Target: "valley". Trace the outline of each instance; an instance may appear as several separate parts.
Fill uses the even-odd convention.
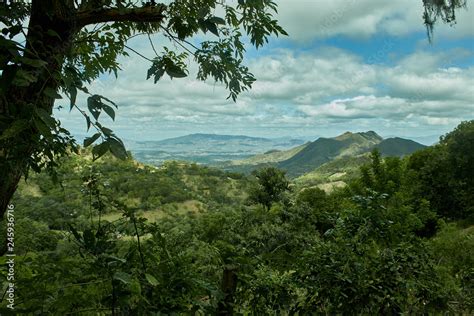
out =
[[[319,185],[326,188],[331,188],[333,184],[339,187],[344,186],[346,182],[357,176],[359,167],[369,161],[369,154],[374,149],[379,150],[383,156],[403,157],[426,147],[412,140],[395,137],[384,139],[374,131],[356,133],[348,132],[332,138],[319,138],[314,141],[305,142],[300,139],[285,138],[271,139],[242,136],[207,134],[194,134],[181,137],[154,142],[133,143],[130,148],[136,160],[158,166],[167,160],[172,160],[192,162],[217,168],[225,171],[249,174],[253,171],[263,167],[274,166],[286,171],[287,176],[295,181],[296,185]]]

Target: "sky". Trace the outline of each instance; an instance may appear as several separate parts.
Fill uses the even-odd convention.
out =
[[[236,102],[227,99],[228,93],[222,86],[211,81],[202,82],[195,79],[196,69],[193,61],[189,59],[190,77],[182,79],[163,78],[156,85],[145,77],[150,64],[135,54],[119,59],[122,69],[117,78],[105,74],[91,85],[90,90],[114,100],[119,106],[115,122],[104,120],[104,124],[115,131],[122,139],[139,140],[156,140],[196,133],[206,133],[268,137],[292,137],[310,140],[319,137],[332,137],[347,131],[355,132],[373,130],[385,137],[393,136],[406,137],[430,144],[464,120],[474,119],[474,2],[468,0],[468,8],[458,13],[456,26],[440,24],[435,26],[433,42],[429,43],[422,19],[422,1],[404,0],[391,1],[371,0],[277,0],[279,11],[276,17],[290,36],[270,39],[269,44],[257,50],[247,44],[246,63],[257,79],[250,91],[241,94]],[[78,112],[63,109],[55,113],[63,125],[78,136],[86,134],[85,122]],[[129,46],[151,58],[154,54],[147,37],[137,37],[130,41]],[[166,42],[162,35],[151,37],[158,51]],[[85,109],[85,97],[79,99]],[[204,38],[193,39],[196,43]]]

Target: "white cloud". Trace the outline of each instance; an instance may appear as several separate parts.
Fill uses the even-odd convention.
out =
[[[283,27],[290,33],[290,39],[303,42],[314,39],[326,38],[339,35],[360,38],[367,38],[379,32],[384,32],[396,36],[403,36],[415,32],[425,32],[425,27],[422,20],[423,8],[422,1],[404,0],[391,1],[369,0],[333,0],[329,2],[322,0],[293,0],[291,1],[278,1],[279,13],[278,17]],[[457,15],[457,24],[453,27],[441,23],[436,26],[435,38],[442,37],[465,37],[474,35],[473,12],[469,6],[468,10],[461,9]]]
[[[242,94],[236,103],[226,99],[229,94],[222,85],[194,80],[192,76],[196,70],[195,63],[189,61],[191,78],[171,80],[165,77],[156,84],[145,78],[149,64],[134,54],[123,60],[121,72],[117,80],[104,77],[94,83],[90,90],[94,93],[103,94],[120,104],[116,122],[106,124],[121,134],[136,137],[141,134],[151,135],[146,138],[160,138],[195,132],[211,132],[266,135],[275,133],[289,135],[304,134],[319,135],[356,128],[362,130],[367,129],[386,130],[390,134],[403,133],[409,130],[415,133],[433,133],[438,127],[440,135],[459,121],[474,118],[474,68],[458,65],[459,58],[472,57],[472,52],[453,49],[439,54],[421,50],[404,57],[393,65],[381,63],[385,56],[395,50],[388,41],[370,56],[361,57],[347,51],[332,47],[321,48],[317,50],[279,49],[251,59],[249,67],[258,79],[251,91]],[[375,9],[367,14],[372,16],[366,20],[354,17],[351,21],[355,33],[365,31],[367,36],[375,30],[369,26],[387,22],[386,18],[379,18],[387,9],[387,2],[360,1],[361,8],[354,9],[354,14],[366,12],[367,6],[372,3]],[[71,130],[83,132],[85,124],[78,114],[69,114],[62,112],[57,115]],[[144,40],[135,42],[145,56],[152,56],[154,52],[144,46]],[[342,2],[338,0],[328,8],[334,8]],[[401,5],[397,3],[390,6],[391,10]],[[368,28],[357,25],[368,22]],[[292,9],[297,11],[301,9],[296,5]],[[335,20],[334,33],[338,30]],[[86,104],[83,96],[81,102]],[[308,6],[313,7],[312,1]]]

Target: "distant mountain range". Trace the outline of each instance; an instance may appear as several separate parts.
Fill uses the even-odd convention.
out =
[[[312,142],[284,151],[272,151],[242,160],[225,163],[219,166],[225,169],[235,171],[246,172],[265,165],[271,165],[276,166],[287,171],[288,176],[294,178],[310,172],[327,163],[339,159],[357,157],[366,154],[376,148],[380,151],[383,156],[403,156],[425,147],[427,147],[411,140],[396,137],[384,139],[372,130],[367,132],[354,133],[348,132],[333,138],[319,138]],[[366,161],[366,159],[358,159],[358,161]]]
[[[396,137],[384,139],[373,131],[353,133],[348,132],[332,138],[320,138],[309,142],[291,137],[274,139],[239,135],[194,134],[157,141],[124,141],[127,147],[136,159],[142,162],[157,165],[161,164],[167,160],[181,160],[211,165],[225,170],[246,173],[263,166],[275,166],[287,171],[287,175],[292,178],[297,178],[307,174],[304,180],[319,178],[323,176],[331,176],[331,170],[335,173],[351,173],[359,165],[368,159],[368,153],[376,147],[385,156],[402,156],[407,155],[426,146],[409,139]],[[350,170],[344,168],[350,165]]]
[[[192,134],[184,136],[157,141],[125,141],[126,147],[130,150],[136,159],[142,162],[158,165],[167,160],[180,160],[189,161],[206,164],[214,164],[225,161],[243,159],[265,152],[273,150],[285,150],[305,143],[306,140],[290,138],[275,138],[275,139],[237,135],[199,134]]]

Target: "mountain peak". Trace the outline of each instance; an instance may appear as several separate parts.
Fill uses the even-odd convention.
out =
[[[352,137],[355,134],[351,133],[353,132],[347,131],[346,132],[338,136],[334,137],[334,139],[342,141],[343,140],[345,140]]]
[[[373,131],[361,132],[353,133],[349,131],[347,131],[339,136],[332,138],[339,141],[343,141],[345,140],[363,137],[365,139],[374,141],[379,142],[383,140],[383,138]]]
[[[374,140],[382,141],[384,139],[374,131],[370,130],[371,131],[357,133],[360,135],[366,138]]]

